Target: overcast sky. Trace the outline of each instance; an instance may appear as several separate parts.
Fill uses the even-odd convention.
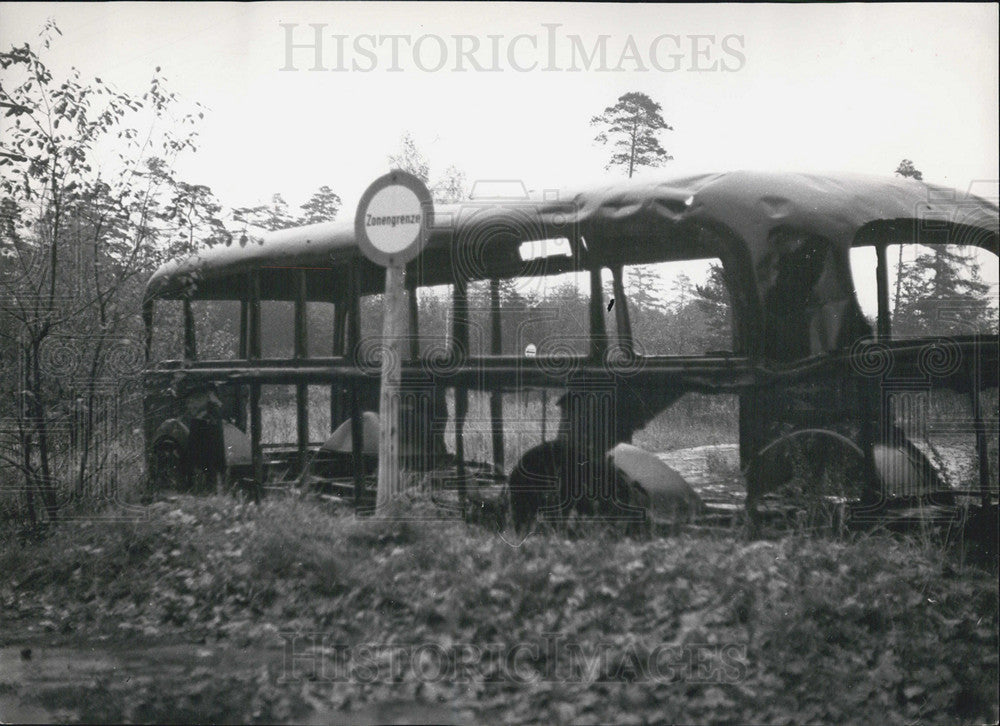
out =
[[[665,170],[679,173],[740,168],[846,170],[889,174],[903,157],[912,158],[928,179],[965,189],[972,181],[996,178],[998,165],[997,5],[652,5],[263,3],[93,4],[0,4],[0,47],[34,38],[48,16],[64,31],[49,57],[56,69],[74,66],[128,90],[139,90],[159,65],[176,91],[209,107],[197,156],[186,160],[181,170],[193,181],[208,184],[230,207],[252,204],[280,191],[295,205],[326,183],[352,204],[369,181],[386,170],[386,155],[396,149],[403,131],[411,131],[437,173],[454,163],[474,179],[521,179],[533,190],[572,185],[604,176],[605,150],[594,144],[589,119],[627,90],[643,90],[661,104],[674,131],[665,133],[662,142],[675,159]],[[286,33],[299,45],[314,42],[312,24],[323,24],[323,65],[336,67],[339,34],[345,70],[314,71],[314,50],[292,49],[293,71],[286,70]],[[573,64],[574,36],[588,53],[598,46],[607,34],[605,70],[576,56],[576,70],[549,71]],[[479,70],[458,58],[455,42],[480,44],[472,59],[489,69],[496,44],[500,71]],[[402,35],[393,67],[391,42],[359,37]],[[639,58],[619,63],[631,40]],[[361,51],[374,47],[375,61]],[[445,67],[435,71],[443,50]]]
[[[410,131],[430,161],[432,178],[454,163],[472,180],[518,179],[534,190],[570,187],[619,173],[603,170],[609,151],[595,144],[590,119],[626,91],[641,90],[660,103],[673,132],[663,133],[662,144],[675,158],[664,171],[677,174],[734,169],[842,170],[890,175],[903,157],[912,159],[928,181],[995,194],[998,163],[998,6],[978,4],[676,5],[257,3],[98,4],[0,3],[0,47],[35,38],[47,18],[54,18],[64,34],[47,57],[57,72],[75,66],[127,90],[141,92],[156,66],[161,66],[175,92],[209,107],[197,155],[184,160],[179,170],[188,180],[209,185],[228,208],[256,204],[278,191],[295,207],[323,183],[333,187],[350,211],[369,182],[387,170],[387,155],[397,150],[402,132]],[[321,53],[317,66],[314,25],[320,25]]]

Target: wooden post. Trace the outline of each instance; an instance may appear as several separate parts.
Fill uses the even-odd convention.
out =
[[[455,360],[465,361],[469,353],[469,331],[467,283],[465,279],[457,278],[453,286],[453,299],[452,354]],[[456,474],[458,481],[458,492],[461,506],[464,513],[466,493],[466,479],[464,441],[464,425],[468,407],[468,393],[465,386],[460,383],[454,387],[455,403],[455,432]]]
[[[408,326],[409,340],[409,347],[408,354],[410,360],[417,361],[420,357],[418,314],[418,299],[416,285],[409,285],[407,291]]]
[[[360,513],[363,501],[364,475],[363,440],[363,426],[359,387],[361,383],[361,379],[354,379],[347,384],[350,392],[349,400],[352,440],[352,463],[354,490],[354,504],[356,513]],[[360,340],[360,266],[356,263],[352,266],[349,276],[349,307],[347,311],[347,354],[354,369],[358,369],[360,362],[359,348]]]
[[[362,253],[371,261],[386,268],[383,323],[378,476],[376,510],[383,510],[402,491],[401,400],[401,373],[407,324],[406,289],[406,264],[418,256],[427,242],[433,225],[433,199],[424,182],[412,174],[396,169],[376,179],[366,190],[359,201],[355,216],[355,237]],[[415,295],[410,310],[416,312]]]
[[[307,327],[306,314],[307,288],[306,270],[300,269],[297,273],[296,297],[294,303],[294,358],[303,359],[307,357],[308,353]]]
[[[403,341],[407,326],[405,292],[405,267],[393,265],[386,267],[386,279],[384,301],[380,406],[379,461],[376,509],[381,510],[402,492],[402,475],[400,461],[402,451],[400,417],[400,383],[403,354]]]
[[[152,351],[152,344],[154,313],[154,306],[155,304],[153,299],[149,299],[143,303],[142,312],[142,316],[144,328],[144,359],[146,364],[151,363]]]
[[[333,337],[332,348],[331,354],[335,357],[343,356],[345,347],[344,342],[344,333],[346,325],[347,309],[347,305],[346,300],[339,300],[335,302]]]
[[[260,385],[257,381],[253,381],[250,386],[250,424],[251,452],[254,481],[262,488],[264,484],[264,472],[262,450],[261,451],[262,424],[260,404]],[[258,273],[251,271],[249,281],[250,295],[248,310],[248,341],[246,350],[249,361],[258,361],[261,356],[261,314],[260,291],[260,277]]]
[[[547,407],[548,403],[547,388],[542,388],[540,400],[541,400],[541,439],[544,444],[547,436]]]
[[[979,356],[975,355],[973,359],[966,364],[967,378],[970,384],[969,394],[973,417],[979,475],[981,506],[985,508],[991,504],[989,470],[988,443],[981,399],[982,375]],[[977,334],[976,339],[977,344],[982,345],[982,337]]]
[[[247,355],[249,360],[257,360],[261,358],[262,349],[261,342],[261,323],[260,278],[258,273],[251,272],[250,277],[250,290],[248,336]]]
[[[249,401],[250,413],[250,426],[251,452],[253,476],[257,485],[263,487],[264,483],[264,474],[263,459],[261,447],[262,441],[262,422],[260,401],[261,397],[261,385],[255,381],[250,384],[250,397]]]
[[[617,266],[612,270],[613,284],[613,292],[615,299],[615,308],[618,343],[627,354],[633,354],[633,344],[631,328],[628,312],[628,307],[623,284],[623,270],[621,266]]]
[[[861,412],[860,441],[864,456],[865,468],[865,498],[869,501],[877,501],[881,503],[884,496],[880,488],[874,455],[874,447],[877,441],[885,440],[887,432],[882,429],[881,421],[879,415],[880,410],[881,384],[872,378],[861,378],[859,384],[863,390],[861,401],[863,408]]]
[[[249,300],[245,294],[240,303],[238,354],[239,360],[246,360],[248,356]],[[247,431],[248,420],[246,407],[247,397],[246,386],[236,383],[235,387],[236,407],[236,424],[242,431]]]
[[[308,387],[306,383],[297,383],[296,388],[296,415],[297,437],[298,466],[300,471],[304,469],[308,458],[309,432]]]
[[[294,358],[300,360],[306,359],[308,352],[308,346],[306,316],[307,282],[305,269],[299,269],[297,279],[297,287],[294,314]],[[308,386],[304,383],[296,383],[296,421],[298,468],[303,474],[307,462],[309,435]]]
[[[602,360],[607,349],[608,341],[605,319],[605,309],[602,297],[601,272],[599,267],[595,267],[589,270],[590,278],[590,298],[589,302],[590,332],[590,357],[595,361]]]
[[[248,356],[248,337],[249,315],[249,304],[248,300],[245,296],[240,305],[239,335],[238,348],[238,359],[245,360]]]
[[[502,395],[499,390],[491,390],[490,395],[490,410],[493,454],[494,467],[497,474],[503,474],[505,470],[503,415],[503,406]],[[502,353],[502,342],[501,338],[502,330],[500,311],[499,281],[494,279],[490,281],[491,326],[491,355],[499,357]]]
[[[345,348],[344,337],[347,307],[346,298],[334,300],[334,313],[333,336],[331,353],[334,358],[343,357]],[[330,387],[330,400],[329,404],[330,412],[330,434],[342,421],[346,420],[345,412],[349,409],[344,396],[345,388],[342,383],[332,383]]]
[[[877,264],[877,340],[886,341],[890,339],[890,321],[888,279],[888,270],[886,256],[886,244],[876,244]]]
[[[184,298],[183,303],[184,335],[184,351],[183,356],[184,360],[189,361],[196,360],[197,356],[196,347],[195,324],[193,315],[192,304],[190,298]]]

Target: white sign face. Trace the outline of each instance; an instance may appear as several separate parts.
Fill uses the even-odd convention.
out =
[[[373,181],[360,199],[355,216],[355,237],[361,251],[370,260],[382,266],[397,266],[404,265],[415,258],[427,243],[434,216],[432,197],[425,184],[417,177],[401,170],[395,170]]]
[[[364,225],[369,240],[376,249],[387,255],[395,255],[408,248],[420,236],[423,219],[423,211],[420,199],[410,188],[400,185],[391,185],[380,190],[374,195],[364,211]]]

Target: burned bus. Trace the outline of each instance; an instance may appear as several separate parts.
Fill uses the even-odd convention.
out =
[[[998,209],[990,200],[909,179],[846,175],[734,172],[662,180],[620,181],[589,189],[485,198],[436,207],[428,245],[406,269],[409,327],[401,386],[406,465],[464,496],[485,481],[510,486],[510,509],[523,525],[555,501],[557,510],[621,493],[606,483],[628,468],[637,484],[655,492],[663,451],[650,451],[642,432],[689,397],[731,402],[711,409],[718,425],[730,426],[747,508],[754,514],[780,492],[821,502],[852,502],[864,513],[907,498],[951,502],[962,495],[988,505],[997,497],[997,338],[995,298],[971,314],[964,299],[928,300],[916,331],[896,325],[904,253],[961,255],[997,269]],[[311,482],[362,505],[373,498],[381,344],[380,302],[385,272],[361,255],[350,221],[314,225],[248,237],[163,266],[148,281],[143,311],[146,328],[145,431],[150,472],[158,487],[191,487],[205,473],[264,487]],[[677,301],[706,290],[685,277],[671,288],[662,271],[680,265],[712,278],[715,294],[703,309],[697,341]],[[950,475],[933,437],[949,436],[969,465]],[[204,311],[212,305],[227,312],[224,325]]]

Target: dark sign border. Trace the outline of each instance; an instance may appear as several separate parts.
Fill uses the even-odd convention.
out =
[[[426,245],[433,225],[434,210],[432,197],[424,182],[412,174],[401,170],[393,170],[372,182],[359,200],[355,217],[355,238],[362,252],[370,261],[385,267],[399,266],[404,265],[417,257]],[[423,220],[420,229],[413,242],[402,250],[391,255],[387,254],[373,245],[367,234],[364,218],[368,206],[374,196],[383,189],[395,185],[407,187],[416,195],[421,207]]]

